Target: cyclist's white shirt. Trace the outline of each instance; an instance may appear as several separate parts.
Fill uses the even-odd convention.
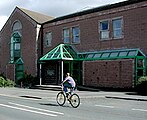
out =
[[[68,83],[69,83],[73,86],[71,87],[75,87],[75,82],[73,78],[69,76],[65,78],[65,82],[67,79]]]

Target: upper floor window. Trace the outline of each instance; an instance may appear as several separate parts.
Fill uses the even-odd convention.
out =
[[[109,24],[108,20],[104,20],[106,21],[101,21],[100,24],[100,28],[99,26],[100,30],[100,39],[108,39],[109,37]]]
[[[15,33],[13,33],[11,37],[10,51],[10,62],[13,63],[21,57],[21,35],[17,32]]]
[[[70,43],[70,30],[68,28],[63,30],[63,35],[64,43]]]
[[[52,37],[52,33],[51,32],[47,32],[45,35],[45,46],[47,47],[51,46]]]
[[[13,32],[16,31],[18,31],[22,29],[22,25],[20,21],[15,21],[12,28]]]
[[[121,38],[122,36],[122,18],[118,18],[120,19],[114,19],[112,20],[113,30],[113,38]]]
[[[68,28],[63,29],[63,37],[64,43],[80,43],[80,29],[77,25],[76,27]]]
[[[73,27],[72,30],[72,42],[75,43],[79,43],[80,41],[80,31],[79,27]]]

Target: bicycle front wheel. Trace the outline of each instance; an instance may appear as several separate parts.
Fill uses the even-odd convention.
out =
[[[71,95],[70,99],[70,103],[72,107],[77,108],[80,104],[80,99],[78,95],[76,94],[72,94],[74,95]]]
[[[59,105],[62,106],[65,104],[66,98],[66,97],[63,92],[59,92],[57,95],[56,100]]]

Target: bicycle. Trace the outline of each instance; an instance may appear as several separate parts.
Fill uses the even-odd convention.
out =
[[[80,96],[79,98],[78,94],[75,93],[71,94],[71,92],[66,93],[63,91],[63,87],[62,86],[62,91],[60,91],[57,95],[56,100],[59,105],[62,106],[65,104],[65,103],[67,99],[73,108],[77,108],[80,104]],[[73,88],[69,88],[68,92],[69,91],[71,90],[69,89],[73,89]]]

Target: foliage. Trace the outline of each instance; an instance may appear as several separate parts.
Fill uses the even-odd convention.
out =
[[[7,79],[6,79],[2,76],[0,76],[0,87],[14,87],[15,85],[14,81]]]
[[[137,84],[138,85],[142,84],[146,82],[147,82],[147,76],[143,76],[139,78]]]
[[[142,95],[147,95],[147,76],[143,76],[139,78],[137,83],[137,87],[135,88],[137,88],[137,92]]]
[[[30,74],[28,74],[25,72],[22,79],[19,80],[19,84],[20,84],[24,85],[21,87],[30,87],[36,84],[37,78],[33,76]]]

